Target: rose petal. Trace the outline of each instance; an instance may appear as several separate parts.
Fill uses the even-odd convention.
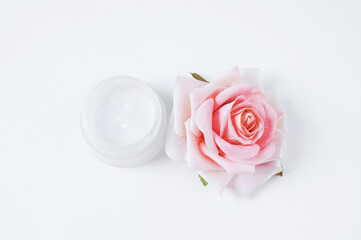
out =
[[[277,120],[277,114],[275,110],[268,104],[267,103],[263,103],[263,106],[265,110],[266,114],[266,118],[264,120],[263,118],[264,124],[264,132],[262,136],[257,142],[257,143],[260,147],[262,149],[268,145],[273,139],[276,128]]]
[[[213,114],[213,128],[219,136],[223,136],[225,129],[227,126],[230,114],[234,104],[236,100],[234,100],[234,101],[224,105],[216,110]]]
[[[228,122],[228,126],[224,139],[230,142],[231,143],[233,143],[233,141],[237,141],[239,143],[246,145],[254,144],[262,135],[264,130],[263,127],[263,121],[256,111],[253,112],[257,122],[255,124],[257,128],[254,133],[250,134],[241,123],[242,112],[246,109],[251,109],[249,108],[242,108],[239,113],[237,113],[235,117],[230,118]],[[233,116],[233,112],[232,110],[232,114]],[[236,130],[235,128],[234,126],[236,126]]]
[[[246,162],[251,163],[257,165],[259,165],[267,162],[272,161],[275,159],[274,156],[276,152],[276,140],[274,140],[266,147],[258,152],[258,153],[255,157],[245,160],[241,160],[236,162],[242,162],[242,163]]]
[[[212,123],[213,115],[213,104],[214,100],[211,98],[202,103],[196,113],[196,123],[198,127],[203,134],[205,142],[205,143],[210,151],[215,154],[218,154],[218,150],[214,140]]]
[[[224,169],[211,159],[201,153],[198,146],[199,146],[201,139],[193,135],[193,134],[190,129],[190,122],[189,119],[186,123],[187,145],[186,161],[188,166],[193,170],[222,170]]]
[[[273,108],[277,113],[277,119],[278,119],[276,128],[282,132],[282,133],[286,133],[286,117],[285,110],[284,108],[275,94],[268,94],[266,95],[267,99],[267,103],[273,107]]]
[[[185,136],[186,135],[184,124],[187,119],[190,118],[191,113],[190,100],[190,93],[196,88],[201,88],[207,85],[207,83],[191,78],[184,77],[178,76],[175,82],[174,87],[173,101],[174,117],[174,129],[176,134],[180,136]]]
[[[233,161],[239,163],[253,165],[259,165],[268,162],[276,160],[274,159],[279,159],[277,154],[276,154],[278,150],[277,147],[277,143],[275,139],[274,141],[269,144],[268,146],[261,150],[259,150],[259,151],[255,157],[247,159],[237,158],[232,159],[230,158],[226,158],[229,159],[231,161]]]
[[[174,117],[173,110],[170,117],[170,118],[165,136],[165,151],[169,158],[170,157],[172,160],[177,161],[185,161],[185,156],[187,149],[186,141],[186,137],[177,135],[174,130]]]
[[[248,164],[260,165],[261,164],[283,158],[283,150],[285,146],[286,142],[286,138],[285,134],[278,130],[276,130],[275,137],[273,141],[266,147],[258,152],[258,153],[255,157],[248,159],[229,159],[231,160],[239,163]]]
[[[242,134],[238,134],[239,130],[235,130],[234,124],[230,115],[236,115],[242,112],[246,108],[248,108],[256,111],[255,114],[257,114],[257,118],[259,118],[258,113],[265,118],[265,112],[263,106],[260,104],[255,104],[248,102],[243,102],[246,97],[242,96],[237,97],[234,101],[226,104],[222,106],[215,111],[213,115],[213,128],[216,133],[230,143],[235,144],[249,144],[253,143],[258,140],[263,133],[263,123],[259,123],[262,125],[262,129],[256,133],[258,137],[254,139],[246,139]]]
[[[210,84],[217,86],[226,87],[235,86],[233,85],[243,84],[255,86],[261,89],[263,89],[262,87],[262,83],[259,78],[259,69],[255,68],[248,68],[240,69],[236,66],[229,72],[218,80]]]
[[[218,134],[214,133],[215,140],[217,145],[224,153],[226,158],[235,159],[248,159],[254,157],[258,152],[260,148],[257,144],[249,145],[245,146],[239,145],[235,145],[228,142],[221,138]]]
[[[267,103],[273,107],[273,109],[277,112],[277,116],[279,120],[285,113],[285,110],[283,106],[281,104],[279,100],[276,95],[272,93],[267,93],[269,94],[265,94],[267,101]]]
[[[283,159],[283,151],[285,147],[286,143],[286,134],[281,131],[277,129],[275,133],[275,151],[272,157],[270,158],[275,159]]]
[[[262,83],[259,78],[259,69],[255,68],[247,68],[243,69],[240,69],[240,79],[242,84],[246,84],[258,87],[258,88],[263,89]]]
[[[190,95],[191,112],[191,116],[195,116],[198,109],[203,102],[209,98],[213,98],[216,95],[221,91],[224,89],[210,85],[207,85],[206,87],[194,89]],[[190,124],[192,133],[196,136],[200,136],[202,134],[201,133],[195,121],[195,117],[191,117],[191,122]]]
[[[219,87],[229,87],[235,85],[241,84],[241,79],[240,72],[237,66],[232,69],[232,70],[216,81],[215,81],[209,84],[211,85]]]
[[[256,166],[256,168],[255,173],[241,173],[233,177],[228,186],[228,187],[237,192],[241,194],[246,195],[250,193],[256,188],[262,184],[274,175],[282,171],[283,170],[278,159],[275,161],[270,162],[260,165]]]
[[[204,143],[200,143],[199,147],[201,152],[208,157],[216,162],[228,172],[228,174],[232,175],[246,172],[251,173],[255,171],[255,166],[251,164],[246,164],[240,163],[233,161],[231,161],[217,154],[213,154],[207,147]]]
[[[262,119],[266,118],[266,113],[263,105],[263,101],[261,101],[253,99],[248,99],[242,102],[236,102],[232,110],[232,115],[235,115],[241,112],[243,108],[248,108],[256,111],[262,118]]]
[[[226,171],[200,171],[198,172],[209,184],[209,186],[215,186],[216,188],[219,192],[221,194],[224,188],[228,185],[231,180],[233,176],[228,174]]]
[[[278,130],[285,134],[287,130],[286,129],[286,115],[284,114],[279,118],[281,119],[278,119],[276,127]]]
[[[242,85],[244,84],[241,85],[233,86],[226,89],[221,92],[215,97],[215,101],[214,108],[216,110],[220,107],[235,100],[235,99],[241,97],[239,96],[244,96],[243,101],[247,99],[256,99],[261,101],[265,101],[266,99],[265,97],[259,88],[253,86],[247,85]]]

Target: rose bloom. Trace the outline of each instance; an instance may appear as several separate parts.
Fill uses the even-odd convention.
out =
[[[209,83],[186,77],[178,77],[175,83],[173,99],[173,109],[166,136],[165,146],[166,154],[175,161],[185,161],[190,170],[197,171],[209,184],[218,186],[221,191],[227,187],[241,194],[248,194],[275,174],[282,172],[281,159],[281,151],[285,142],[284,127],[284,111],[274,95],[263,93],[261,84],[258,79],[258,69],[238,69],[236,66],[233,70],[215,82]]]

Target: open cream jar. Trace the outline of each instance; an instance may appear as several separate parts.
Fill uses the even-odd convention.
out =
[[[164,105],[160,97],[144,82],[129,76],[117,76],[105,80],[98,85],[93,89],[88,97],[81,113],[81,126],[84,137],[99,158],[108,163],[116,166],[127,167],[139,165],[148,161],[154,157],[163,146],[163,139],[166,127],[166,113]]]

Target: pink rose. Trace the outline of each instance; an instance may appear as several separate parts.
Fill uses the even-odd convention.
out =
[[[186,77],[178,77],[175,83],[173,99],[174,106],[167,133],[165,147],[167,155],[175,161],[185,161],[190,169],[197,172],[209,183],[219,186],[222,191],[226,186],[242,194],[248,194],[272,176],[282,171],[281,162],[281,151],[285,141],[284,130],[283,109],[274,96],[263,93],[256,68],[239,70],[236,66],[233,70],[215,82],[209,83]]]

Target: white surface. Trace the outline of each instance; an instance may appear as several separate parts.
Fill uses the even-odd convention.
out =
[[[361,239],[361,200],[361,109],[361,5],[360,1],[181,1],[3,1],[0,6],[0,239],[88,239],[318,239]],[[275,177],[255,193],[251,199],[243,199],[228,191],[221,198],[209,188],[203,188],[196,174],[189,172],[183,164],[172,162],[163,155],[142,167],[131,169],[122,169],[109,166],[95,158],[80,133],[79,116],[81,106],[87,94],[98,82],[108,77],[120,74],[132,75],[146,81],[161,93],[169,110],[171,106],[172,85],[177,74],[186,74],[190,71],[209,77],[220,75],[237,64],[241,67],[260,67],[266,87],[277,90],[287,110],[289,135],[284,177]]]

